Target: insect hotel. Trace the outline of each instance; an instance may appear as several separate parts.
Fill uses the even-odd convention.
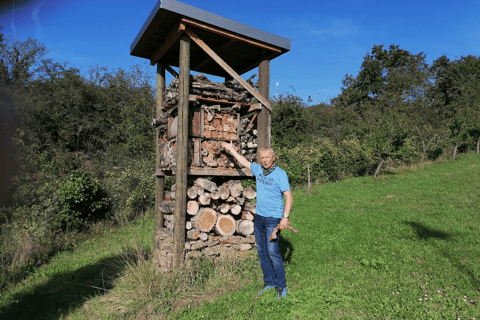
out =
[[[255,212],[255,191],[252,187],[243,188],[240,180],[252,178],[249,168],[242,168],[219,146],[222,141],[232,142],[249,161],[255,161],[259,149],[270,145],[270,115],[271,107],[268,99],[270,82],[270,60],[290,51],[290,40],[251,27],[174,0],[160,0],[153,9],[131,46],[129,54],[150,60],[151,65],[157,65],[156,117],[153,121],[156,132],[155,260],[162,269],[180,266],[185,259],[203,254],[210,255],[221,255],[250,249],[255,242],[253,234],[253,220]],[[258,67],[258,78],[257,85],[250,79],[244,80],[241,75]],[[176,182],[171,191],[164,191],[164,178],[175,174]],[[165,70],[172,74],[175,79],[166,87]],[[206,75],[211,75],[225,79],[222,83],[210,81]],[[192,77],[191,71],[198,73]]]

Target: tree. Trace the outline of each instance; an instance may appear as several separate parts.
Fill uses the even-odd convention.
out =
[[[362,139],[367,139],[366,144],[371,146],[372,150],[378,157],[378,162],[374,177],[379,172],[385,160],[389,157],[405,156],[405,152],[411,153],[411,148],[407,146],[407,139],[411,139],[413,126],[411,125],[412,115],[416,113],[416,109],[424,107],[427,102],[425,95],[430,85],[430,73],[423,53],[413,54],[394,45],[390,46],[388,50],[383,48],[383,45],[375,45],[370,53],[365,56],[360,70],[357,76],[346,75],[343,81],[342,93],[332,100],[332,104],[337,107],[350,110],[357,115],[355,128],[351,133]]]
[[[296,96],[290,95],[284,96],[282,95],[277,98],[272,107],[271,125],[272,135],[272,139],[275,146],[281,147],[286,146],[291,147],[304,140],[309,136],[309,122],[306,116],[305,105],[302,99]]]
[[[25,41],[13,41],[10,45],[8,42],[0,32],[0,83],[8,85],[23,85],[32,79],[41,65],[42,58],[48,53],[47,49],[34,38],[29,38]]]
[[[449,60],[445,55],[441,57],[432,63],[431,70],[434,75],[435,85],[431,87],[428,93],[428,97],[432,101],[432,105],[439,115],[445,126],[448,130],[449,136],[446,138],[454,144],[453,157],[454,158],[459,147],[468,143],[470,138],[474,138],[477,146],[477,153],[480,145],[480,58],[475,56],[470,55],[454,61]]]
[[[388,50],[383,49],[383,45],[375,45],[370,53],[365,56],[359,72],[355,78],[351,75],[346,75],[343,81],[342,93],[331,101],[335,105],[348,106],[352,106],[354,111],[360,115],[363,115],[368,110],[372,108],[382,111],[386,108],[393,107],[400,107],[401,105],[394,102],[399,102],[410,103],[423,96],[429,85],[429,81],[430,75],[425,55],[421,53],[415,55],[392,44]]]

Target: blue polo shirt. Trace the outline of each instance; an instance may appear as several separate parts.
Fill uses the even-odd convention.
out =
[[[281,218],[283,217],[284,207],[283,196],[283,192],[290,191],[290,188],[287,175],[285,171],[278,167],[272,172],[266,176],[264,175],[262,166],[257,164],[251,163],[250,168],[252,173],[256,179],[256,202],[256,214],[266,217]]]

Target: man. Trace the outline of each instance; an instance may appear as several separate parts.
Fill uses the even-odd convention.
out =
[[[272,233],[275,227],[280,223],[280,229],[285,229],[288,224],[288,220],[293,202],[293,200],[286,172],[275,165],[275,154],[272,148],[261,148],[259,155],[261,165],[251,163],[236,151],[231,143],[222,142],[222,146],[243,166],[250,169],[256,180],[257,195],[256,212],[254,223],[255,239],[260,263],[264,277],[264,288],[258,293],[261,294],[270,289],[276,288],[278,293],[277,300],[287,295],[285,272],[278,239],[270,241],[269,237]],[[283,204],[283,196],[287,200]]]

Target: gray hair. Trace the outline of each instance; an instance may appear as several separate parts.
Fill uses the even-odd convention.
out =
[[[275,157],[275,150],[274,152],[273,148],[269,147],[264,147],[260,149],[259,154],[260,155],[261,153],[265,151],[269,151],[273,157],[274,155]]]

